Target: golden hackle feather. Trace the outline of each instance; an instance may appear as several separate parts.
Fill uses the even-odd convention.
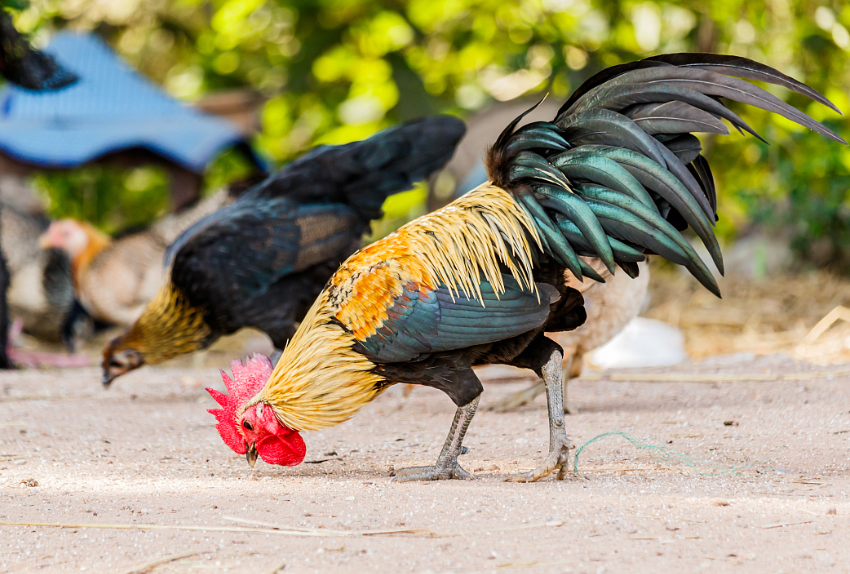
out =
[[[375,334],[387,319],[395,300],[407,288],[435,288],[442,282],[457,296],[481,299],[480,282],[489,281],[497,292],[504,292],[502,268],[507,268],[518,282],[534,293],[532,244],[540,245],[540,239],[530,218],[506,191],[489,184],[484,184],[438,211],[414,220],[394,233],[354,254],[338,270],[312,307],[284,351],[264,389],[247,404],[246,409],[262,401],[273,407],[280,421],[290,428],[301,431],[322,429],[344,422],[379,394],[389,381],[374,373],[375,364],[353,348],[357,342]]]
[[[260,402],[265,402],[273,408],[279,420],[289,428],[301,431],[318,430],[342,423],[378,395],[377,387],[382,379],[371,372],[375,365],[363,356],[351,350],[355,338],[333,322],[334,312],[328,301],[328,292],[323,290],[305,317],[293,338],[289,343],[263,390],[245,406],[246,409]]]
[[[525,211],[515,202],[510,194],[488,182],[434,213],[423,216],[401,228],[394,235],[402,236],[410,246],[411,253],[419,255],[430,276],[438,279],[457,296],[461,290],[466,298],[481,298],[480,285],[482,278],[493,285],[497,293],[504,292],[500,263],[505,265],[520,284],[532,291],[537,291],[532,275],[532,258],[528,235],[540,246],[540,240],[535,227]]]
[[[148,304],[142,314],[125,334],[118,338],[113,345],[113,352],[126,348],[134,349],[143,355],[147,364],[154,364],[202,349],[212,331],[205,321],[203,311],[192,306],[183,294],[169,281],[162,286],[155,297]]]
[[[108,247],[112,244],[112,239],[107,235],[96,228],[88,222],[77,222],[81,228],[87,239],[86,245],[82,252],[77,255],[72,262],[72,275],[74,282],[78,289],[82,282],[82,278],[95,258]]]

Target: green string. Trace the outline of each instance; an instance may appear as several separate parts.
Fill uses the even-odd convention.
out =
[[[669,466],[682,465],[689,467],[699,474],[706,475],[740,474],[744,470],[768,460],[775,455],[771,455],[758,461],[730,468],[713,463],[700,460],[664,445],[663,441],[655,437],[649,437],[641,439],[619,430],[612,430],[596,436],[587,441],[576,450],[574,462],[574,472],[578,472],[578,463],[580,455],[586,447],[600,440],[618,436],[623,438],[637,449],[647,451],[650,457]]]

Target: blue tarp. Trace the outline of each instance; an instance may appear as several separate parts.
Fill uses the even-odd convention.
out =
[[[246,139],[227,122],[184,105],[169,96],[118,58],[104,42],[95,36],[64,32],[56,35],[44,51],[52,55],[60,64],[79,76],[80,80],[69,88],[49,93],[28,92],[8,84],[0,90],[0,151],[18,160],[46,167],[74,167],[111,152],[140,146],[199,174],[215,156],[228,147],[238,144],[248,145]]]

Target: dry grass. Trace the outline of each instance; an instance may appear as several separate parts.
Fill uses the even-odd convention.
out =
[[[696,359],[714,355],[741,352],[751,352],[758,355],[784,353],[796,358],[822,364],[850,361],[850,323],[839,319],[814,340],[803,343],[806,336],[822,319],[839,306],[850,306],[850,279],[823,272],[761,279],[722,278],[719,283],[724,299],[718,299],[699,286],[695,280],[681,273],[657,265],[650,285],[651,303],[643,315],[678,326],[685,333],[687,352]]]

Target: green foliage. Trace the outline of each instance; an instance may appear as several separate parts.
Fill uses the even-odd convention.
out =
[[[0,3],[0,8],[12,10],[23,10],[27,8],[30,4],[28,0],[2,0]]]
[[[48,199],[48,216],[56,219],[68,217],[89,221],[109,234],[125,229],[142,226],[166,213],[170,205],[169,177],[162,169],[148,166],[125,170],[97,165],[89,165],[78,169],[59,172],[43,172],[34,178],[35,187]]]
[[[790,232],[791,245],[803,263],[818,267],[829,266],[839,270],[850,270],[850,148],[832,145],[828,142],[794,133],[787,146],[774,150],[763,144],[757,145],[754,155],[761,162],[767,163],[775,176],[771,181],[755,185],[745,185],[736,191],[736,196],[746,207],[745,211],[755,222]],[[764,183],[772,187],[765,188]]]
[[[35,188],[47,199],[49,216],[56,219],[67,217],[89,221],[102,230],[110,234],[144,226],[167,213],[171,208],[170,178],[164,169],[154,166],[143,166],[131,169],[125,169],[96,165],[88,165],[74,170],[42,172],[34,178]],[[219,155],[208,167],[204,177],[202,194],[207,195],[235,180],[251,175],[256,168],[241,151],[232,149]]]
[[[204,177],[202,194],[207,194],[212,193],[234,181],[240,179],[250,176],[256,171],[256,167],[241,151],[234,149],[230,149],[219,155],[207,168]]]
[[[189,100],[222,88],[250,87],[269,96],[262,112],[263,128],[257,143],[279,162],[288,161],[316,143],[338,143],[364,137],[397,121],[436,112],[471,113],[495,101],[546,92],[559,99],[600,68],[656,53],[692,50],[732,53],[757,59],[812,85],[850,112],[846,94],[850,89],[850,4],[836,0],[776,0],[765,3],[734,0],[668,2],[623,0],[604,3],[585,0],[172,0],[157,2],[83,0],[33,0],[31,7],[16,17],[23,30],[41,30],[68,25],[96,29],[128,60],[176,96]],[[750,137],[705,138],[720,187],[723,216],[719,229],[729,239],[748,222],[760,202],[781,202],[785,209],[776,224],[792,224],[802,244],[824,238],[845,244],[848,162],[836,144],[822,141],[775,117],[746,110],[744,117],[772,143],[767,149]],[[832,113],[795,96],[791,99],[819,119],[835,119]],[[846,140],[850,135],[846,121],[835,125]],[[789,97],[785,90],[775,90],[780,97]]]

